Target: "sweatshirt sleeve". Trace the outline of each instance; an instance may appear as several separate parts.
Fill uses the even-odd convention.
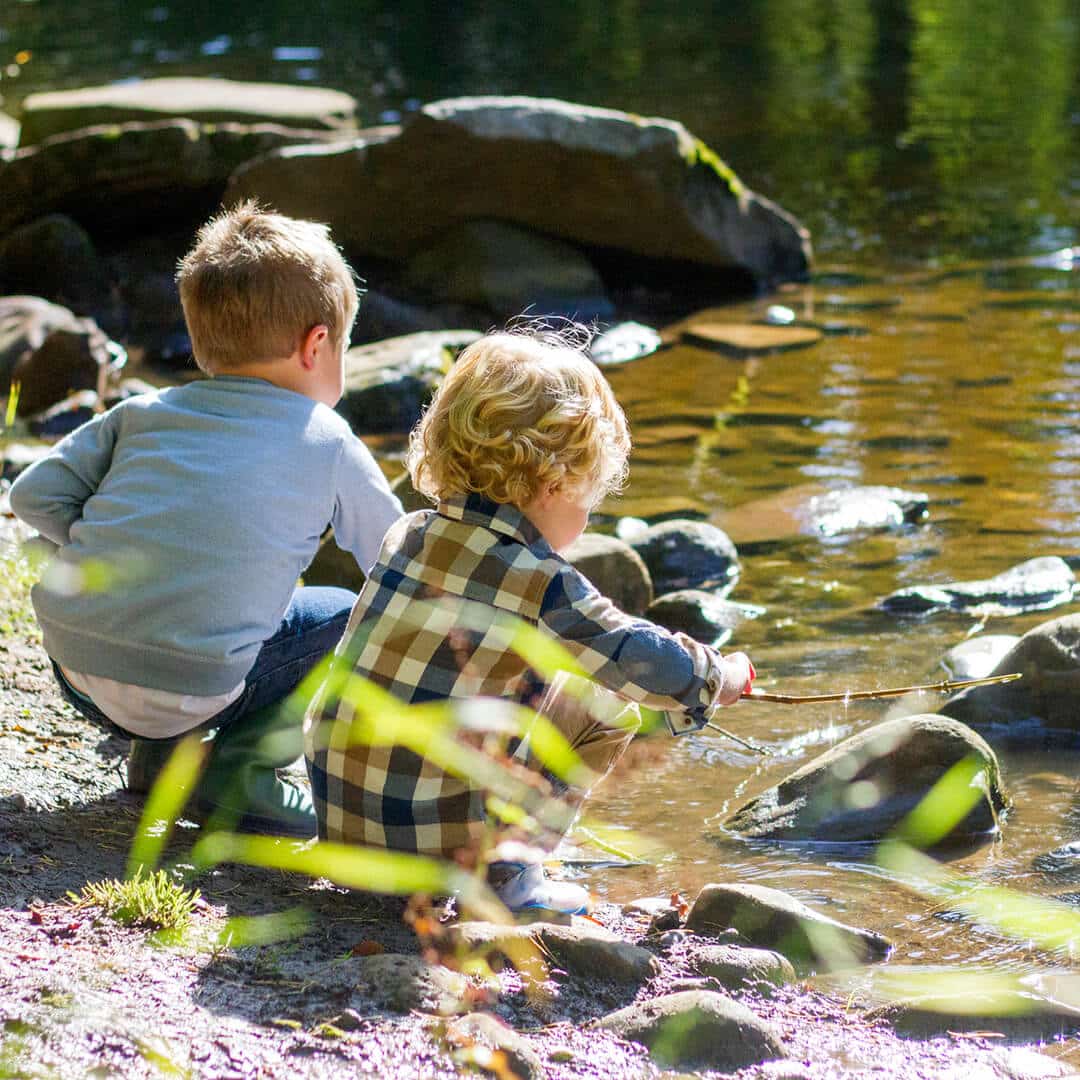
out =
[[[9,494],[11,507],[16,516],[54,543],[63,546],[70,542],[70,527],[81,517],[84,503],[94,494],[110,467],[117,436],[117,408],[88,421],[59,442],[49,454],[26,469],[15,481]]]
[[[683,634],[672,633],[647,620],[625,614],[569,565],[552,580],[545,596],[539,624],[561,642],[591,676],[607,688],[649,708],[663,711],[672,735],[700,729],[708,719],[712,703],[724,685],[720,653]]]
[[[385,532],[403,513],[401,503],[392,492],[386,479],[371,453],[360,439],[350,433],[345,440],[339,471],[336,503],[332,522],[336,544],[353,554],[363,572],[367,574],[377,558]]]

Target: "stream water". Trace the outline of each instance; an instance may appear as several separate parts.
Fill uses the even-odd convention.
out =
[[[230,7],[198,3],[23,0],[0,11],[0,93],[12,111],[29,91],[158,74],[203,74],[332,85],[358,96],[363,123],[394,119],[423,100],[466,93],[546,94],[679,119],[718,150],[750,186],[782,203],[811,227],[818,255],[814,280],[778,295],[730,307],[725,319],[762,318],[769,303],[849,327],[806,350],[740,360],[681,346],[610,373],[632,421],[636,444],[624,514],[688,505],[711,514],[799,485],[889,484],[929,493],[929,520],[898,531],[827,540],[800,538],[747,547],[735,599],[763,605],[767,613],[740,628],[735,642],[752,654],[762,687],[810,693],[940,679],[939,657],[974,629],[971,616],[900,619],[875,611],[876,600],[903,585],[989,577],[1033,556],[1080,554],[1080,261],[1043,265],[1026,260],[1080,242],[1078,0],[763,0],[750,6],[628,1],[448,5],[321,0]],[[722,723],[770,747],[774,756],[759,759],[712,731],[655,747],[636,772],[607,785],[593,801],[596,817],[658,837],[669,850],[654,867],[595,871],[589,884],[617,901],[727,879],[770,884],[896,939],[904,962],[983,961],[1004,969],[1051,962],[1001,934],[933,914],[933,903],[884,876],[860,852],[751,846],[714,838],[716,820],[837,740],[898,711],[934,711],[934,701],[804,707],[743,703],[724,713]],[[1039,896],[1069,894],[1071,877],[1035,869],[1036,856],[1080,836],[1076,796],[1080,749],[1000,747],[1013,808],[1000,840],[952,862],[955,870]],[[1050,615],[990,619],[987,632],[1021,633]]]

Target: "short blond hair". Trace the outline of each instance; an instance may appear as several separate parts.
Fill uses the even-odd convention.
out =
[[[471,493],[522,508],[548,487],[596,501],[623,485],[631,441],[625,417],[602,373],[567,332],[531,329],[488,334],[465,349],[444,380],[433,401],[411,435],[406,461],[415,488],[434,500]]]
[[[354,275],[324,225],[273,213],[248,200],[218,214],[200,229],[193,249],[180,261],[176,277],[195,361],[208,374],[291,355],[311,328],[325,324],[334,343],[345,344],[359,308]]]

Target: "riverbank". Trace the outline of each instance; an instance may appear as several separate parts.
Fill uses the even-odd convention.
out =
[[[520,977],[507,967],[493,984],[449,995],[502,1020],[503,1057],[490,1058],[475,1027],[432,1004],[460,983],[417,976],[416,960],[401,961],[397,976],[386,964],[378,981],[363,975],[371,957],[417,957],[420,945],[404,918],[404,902],[347,891],[293,874],[223,865],[194,881],[201,895],[184,936],[168,945],[68,901],[89,882],[122,877],[141,803],[123,789],[124,742],[92,727],[65,705],[55,690],[27,602],[28,575],[11,552],[11,520],[7,520],[0,586],[0,1021],[3,1025],[0,1077],[79,1076],[317,1077],[341,1074],[343,1069],[386,1077],[451,1076],[485,1061],[499,1076],[596,1077],[661,1076],[643,1049],[591,1024],[614,1009],[681,990],[719,989],[690,969],[686,951],[645,940],[646,921],[602,903],[596,918],[621,938],[652,950],[651,978],[636,984],[599,963],[585,971],[565,962],[551,969],[539,993],[527,993]],[[1068,1075],[1066,1046],[1056,1047],[1060,1062],[988,1036],[903,1040],[883,1021],[871,1021],[858,1005],[798,982],[765,996],[756,989],[732,993],[780,1038],[788,1057],[743,1070],[738,1076],[809,1078],[878,1074],[909,1077],[961,1076],[1015,1077]],[[238,945],[221,940],[228,920],[277,913],[295,917],[294,932],[273,943]],[[181,828],[168,857],[182,868],[197,828]]]

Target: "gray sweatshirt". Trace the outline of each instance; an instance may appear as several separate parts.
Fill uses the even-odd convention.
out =
[[[299,577],[314,556],[326,525],[333,524],[337,543],[352,553],[365,573],[375,561],[384,532],[402,510],[367,448],[335,411],[300,394],[256,378],[223,376],[129,399],[77,429],[19,477],[9,493],[13,512],[60,548],[32,596],[47,653],[65,668],[150,688],[203,696],[227,692],[246,677],[263,642],[277,631]]]

